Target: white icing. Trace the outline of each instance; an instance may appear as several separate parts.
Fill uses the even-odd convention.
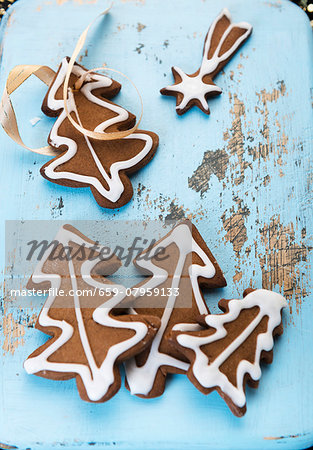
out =
[[[148,358],[143,366],[137,367],[135,357],[125,362],[126,371],[126,375],[131,394],[137,394],[148,395],[153,387],[156,375],[160,367],[164,365],[187,371],[189,364],[161,352],[159,349],[164,333],[168,325],[177,298],[173,293],[168,298],[161,320],[161,325],[152,343]],[[179,287],[183,269],[186,261],[187,255],[194,251],[201,259],[204,265],[191,264],[189,268],[189,276],[191,281],[192,289],[198,309],[199,314],[207,314],[207,309],[202,297],[198,283],[198,277],[213,278],[215,274],[215,269],[212,263],[206,254],[193,238],[189,226],[185,224],[180,224],[169,235],[162,240],[162,247],[166,247],[174,243],[179,248],[179,257],[172,280],[170,288],[172,293]],[[152,289],[164,283],[167,279],[169,274],[163,269],[155,265],[150,259],[146,260],[137,260],[137,264],[144,269],[154,274],[143,287],[147,289]],[[179,329],[198,329],[198,324],[178,324]],[[149,257],[153,257],[155,253],[159,250],[159,246],[155,246],[149,253]],[[139,297],[140,293],[135,292],[134,296]]]
[[[245,374],[249,374],[253,380],[259,380],[261,376],[260,357],[263,350],[268,351],[272,350],[274,344],[273,335],[273,331],[281,322],[281,309],[287,306],[286,300],[279,294],[261,289],[252,292],[240,300],[231,300],[228,304],[229,312],[225,314],[211,315],[207,315],[205,320],[208,326],[216,329],[215,333],[211,335],[202,337],[183,334],[177,336],[177,341],[181,346],[191,349],[195,354],[195,360],[192,367],[193,374],[200,384],[205,388],[219,387],[227,396],[231,398],[232,402],[239,407],[244,407],[246,400],[243,383]],[[253,320],[231,344],[211,363],[207,356],[202,352],[201,347],[224,338],[227,334],[224,324],[231,322],[237,319],[240,313],[244,309],[252,308],[257,305],[260,309],[257,315]],[[267,331],[258,335],[253,364],[244,359],[239,363],[236,373],[237,386],[234,386],[220,370],[221,365],[228,359],[235,350],[239,348],[256,328],[261,321],[266,315],[268,319]]]
[[[225,15],[231,22],[231,17],[228,9],[224,8],[214,21],[210,28],[205,42],[202,63],[198,75],[192,76],[185,74],[180,68],[176,67],[173,68],[176,73],[181,77],[181,81],[177,84],[166,87],[167,91],[176,92],[183,94],[183,98],[179,105],[176,106],[176,110],[183,110],[191,100],[195,99],[200,102],[204,110],[208,111],[209,107],[205,96],[210,93],[215,93],[217,94],[222,92],[221,88],[213,84],[207,84],[203,82],[203,76],[212,74],[216,69],[220,63],[228,59],[239,47],[251,32],[252,26],[246,22],[242,22],[233,24],[231,23],[225,31],[212,57],[209,60],[207,57],[210,47],[213,34],[218,21]],[[224,54],[219,56],[220,49],[231,31],[234,27],[239,27],[247,31],[241,36],[240,36],[230,49]]]
[[[59,135],[59,127],[67,117],[64,108],[64,100],[56,100],[56,93],[64,81],[68,65],[67,59],[64,57],[58,75],[50,90],[47,101],[47,105],[50,109],[56,111],[63,109],[51,130],[50,137],[52,145],[57,148],[64,144],[69,148],[64,154],[56,160],[51,162],[44,170],[47,176],[52,179],[67,179],[90,185],[97,189],[100,194],[111,202],[117,202],[124,191],[124,186],[120,178],[119,173],[121,170],[125,170],[138,164],[149,152],[153,145],[153,140],[148,134],[135,132],[123,139],[137,139],[143,141],[144,145],[142,150],[136,155],[130,159],[113,163],[108,172],[103,167],[95,151],[89,138],[84,136],[89,150],[102,178],[108,186],[107,190],[96,176],[90,176],[64,171],[55,171],[58,167],[71,159],[77,153],[77,145],[74,140]],[[81,91],[89,101],[103,107],[111,110],[118,115],[99,124],[93,131],[98,132],[103,132],[112,125],[126,120],[129,115],[125,109],[101,99],[92,94],[92,90],[109,86],[113,83],[111,79],[102,75],[93,74],[86,77],[87,82],[81,89]],[[70,90],[67,104],[69,113],[74,112],[80,125],[82,126],[75,103],[74,96]],[[72,73],[77,76],[81,76],[86,70],[75,64]]]
[[[118,357],[126,351],[136,345],[145,338],[148,332],[148,326],[141,322],[130,321],[126,322],[115,319],[109,315],[112,308],[116,307],[125,297],[125,287],[115,284],[104,284],[94,279],[91,275],[91,270],[102,259],[98,258],[82,263],[80,275],[83,281],[95,289],[104,289],[108,292],[113,289],[118,289],[118,294],[112,293],[112,297],[96,309],[93,314],[93,319],[101,325],[115,328],[132,330],[136,333],[132,337],[110,347],[100,367],[98,367],[92,353],[81,312],[80,301],[77,295],[77,280],[72,261],[69,261],[69,270],[74,297],[74,306],[79,333],[83,349],[89,365],[74,363],[60,363],[48,361],[49,357],[67,342],[73,336],[73,328],[68,322],[52,319],[49,315],[49,310],[55,300],[57,291],[61,284],[61,276],[57,274],[48,274],[43,272],[43,266],[52,250],[47,249],[45,254],[37,266],[32,277],[33,283],[40,283],[48,280],[51,284],[51,292],[39,316],[39,324],[43,327],[55,327],[61,329],[61,335],[40,354],[24,361],[24,369],[31,374],[35,374],[41,371],[47,371],[78,374],[81,378],[90,401],[98,401],[105,395],[114,381],[114,366]],[[68,246],[71,241],[90,249],[94,245],[80,237],[76,234],[62,227],[59,231],[55,239],[64,246]]]

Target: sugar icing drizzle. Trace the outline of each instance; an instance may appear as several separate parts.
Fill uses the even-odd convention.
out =
[[[80,300],[77,294],[77,281],[73,263],[69,260],[69,271],[74,297],[74,306],[80,339],[88,364],[70,363],[61,363],[48,361],[50,356],[72,338],[74,329],[68,322],[52,319],[49,315],[49,311],[56,297],[56,293],[61,285],[61,276],[57,274],[48,274],[43,272],[43,266],[52,250],[48,248],[32,275],[32,281],[37,284],[48,280],[51,284],[51,294],[47,299],[38,319],[41,327],[55,327],[61,329],[61,335],[48,347],[38,355],[27,359],[24,363],[24,367],[27,373],[34,374],[43,371],[49,371],[67,373],[75,373],[80,376],[85,387],[87,395],[91,401],[97,401],[104,397],[110,387],[114,382],[114,366],[118,357],[129,349],[136,345],[145,338],[148,332],[148,327],[145,323],[133,321],[123,322],[110,316],[111,309],[117,306],[125,297],[125,287],[115,284],[104,284],[94,279],[91,275],[91,270],[102,260],[98,257],[94,259],[85,261],[82,265],[80,275],[83,281],[95,289],[95,296],[97,289],[104,289],[108,292],[113,289],[111,298],[96,309],[93,314],[93,319],[100,324],[107,327],[132,330],[136,333],[132,337],[110,347],[100,368],[96,363],[91,349],[81,311]],[[64,246],[68,246],[70,242],[90,248],[94,245],[62,226],[55,239]]]
[[[229,311],[225,314],[211,315],[207,315],[205,319],[208,327],[213,327],[216,331],[212,334],[208,336],[196,336],[185,334],[178,334],[177,341],[181,346],[192,350],[195,354],[195,360],[191,368],[195,377],[201,385],[205,388],[219,387],[238,407],[243,407],[246,402],[246,398],[244,390],[244,378],[245,374],[249,374],[253,380],[259,380],[261,376],[260,359],[262,351],[271,351],[274,345],[273,334],[274,329],[281,323],[281,309],[287,306],[286,300],[279,294],[263,289],[251,292],[241,300],[231,300],[228,304]],[[227,334],[224,325],[237,319],[242,310],[255,307],[256,306],[260,307],[257,315],[251,322],[231,344],[220,353],[216,359],[210,362],[206,354],[200,348],[205,345],[216,342],[224,338]],[[241,346],[256,328],[264,317],[268,317],[267,331],[258,335],[253,364],[244,359],[240,361],[236,371],[236,387],[231,383],[225,374],[221,372],[220,368],[223,363],[229,358],[231,354]]]
[[[84,136],[89,150],[101,176],[108,186],[108,190],[97,177],[64,171],[56,171],[57,168],[71,159],[77,152],[77,143],[72,139],[59,135],[59,127],[67,117],[64,107],[63,99],[59,100],[55,98],[58,90],[63,83],[67,72],[68,62],[65,57],[62,61],[60,69],[56,79],[50,89],[47,101],[47,105],[50,109],[55,111],[62,110],[51,131],[50,136],[52,145],[57,148],[65,144],[69,149],[60,157],[52,161],[44,170],[48,178],[53,179],[68,179],[93,186],[102,196],[112,202],[117,202],[124,191],[124,186],[120,178],[119,171],[131,168],[140,162],[149,152],[152,148],[154,142],[149,134],[135,132],[123,139],[135,139],[143,141],[144,146],[138,154],[127,160],[114,162],[107,173],[93,147],[90,139],[86,136]],[[99,124],[93,131],[98,132],[104,132],[108,127],[121,122],[127,119],[129,115],[125,109],[117,105],[105,101],[95,96],[92,92],[93,90],[110,86],[113,80],[105,76],[96,74],[88,74],[86,80],[87,82],[82,86],[81,91],[90,102],[111,110],[118,115]],[[75,112],[79,124],[82,126],[77,110],[73,93],[69,89],[68,104],[68,109],[69,113]],[[72,73],[77,76],[81,76],[86,70],[78,65],[74,65]]]
[[[166,87],[165,90],[181,93],[184,96],[179,105],[175,106],[177,111],[183,110],[191,100],[198,100],[205,111],[209,111],[208,103],[205,97],[208,94],[218,94],[222,92],[221,88],[213,84],[208,84],[203,81],[204,75],[211,75],[216,70],[220,63],[225,61],[232,56],[243,42],[248,37],[252,30],[252,26],[248,22],[231,23],[224,32],[212,57],[209,60],[207,57],[217,23],[225,16],[231,21],[231,16],[227,8],[224,8],[211,25],[205,42],[202,62],[198,74],[194,76],[188,75],[178,67],[173,67],[173,72],[179,75],[181,79],[179,83]],[[221,55],[219,54],[223,44],[231,32],[235,28],[241,28],[246,30],[234,43],[230,49]]]
[[[186,371],[188,370],[189,364],[161,352],[159,348],[165,331],[167,327],[176,302],[177,297],[173,294],[168,297],[161,320],[161,325],[152,343],[148,358],[143,366],[137,366],[135,357],[125,362],[127,380],[131,394],[135,394],[148,395],[153,387],[158,370],[163,366],[169,366]],[[173,293],[175,288],[179,287],[183,270],[187,255],[193,252],[199,256],[204,263],[203,267],[197,264],[191,264],[188,270],[193,292],[198,309],[199,314],[207,314],[207,309],[202,297],[198,283],[198,277],[213,278],[216,272],[214,266],[206,254],[193,238],[192,233],[188,225],[184,224],[180,224],[166,237],[160,242],[163,248],[175,243],[179,251],[179,257],[172,280],[171,288]],[[169,275],[167,271],[155,265],[151,259],[147,260],[137,260],[139,266],[151,272],[153,276],[143,287],[152,289],[164,283],[167,279]],[[195,330],[199,329],[198,324],[184,323],[175,325],[176,329],[184,331]],[[152,258],[160,248],[157,246],[148,253]],[[141,296],[137,292],[135,296]]]

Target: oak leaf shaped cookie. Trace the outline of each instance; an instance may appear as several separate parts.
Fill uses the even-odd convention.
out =
[[[139,130],[122,139],[102,141],[87,137],[75,129],[68,119],[64,109],[63,92],[63,86],[68,65],[68,58],[64,58],[43,102],[42,109],[45,114],[52,117],[58,117],[49,135],[48,142],[52,147],[60,150],[60,154],[42,167],[41,172],[42,176],[55,183],[72,187],[89,187],[99,205],[105,208],[118,208],[129,202],[132,197],[133,191],[132,185],[128,176],[147,164],[154,156],[158,143],[158,136],[152,132]],[[97,132],[110,132],[127,130],[134,126],[136,117],[123,108],[113,103],[109,99],[115,96],[121,89],[121,84],[103,75],[91,73],[87,77],[81,88],[77,90],[69,90],[67,103],[69,111],[75,121],[85,128]],[[69,85],[74,86],[76,80],[85,73],[86,69],[78,64],[74,64]]]
[[[282,309],[287,306],[286,300],[279,294],[262,289],[258,290],[247,289],[244,293],[244,299],[222,300],[218,304],[225,313],[204,316],[202,322],[207,329],[195,332],[187,332],[173,331],[171,339],[174,346],[184,350],[185,355],[191,363],[187,374],[192,383],[204,394],[208,394],[216,390],[236,416],[243,416],[246,411],[246,401],[245,390],[246,382],[253,387],[257,387],[261,374],[260,361],[271,363],[273,358],[274,335],[282,334],[283,330],[281,319]]]
[[[169,336],[174,327],[180,330],[199,330],[198,316],[209,312],[199,287],[213,288],[226,286],[226,282],[217,262],[202,238],[196,227],[186,221],[176,226],[172,231],[150,248],[137,257],[135,264],[141,271],[149,275],[148,279],[134,287],[133,311],[144,315],[151,314],[161,319],[161,325],[151,345],[140,354],[126,362],[126,385],[131,393],[140,397],[151,398],[159,396],[164,392],[167,373],[186,373],[189,366],[186,359],[179,349],[170,345]],[[141,292],[144,288],[148,292],[142,296]],[[149,252],[149,258],[142,257]]]
[[[134,315],[125,315],[115,318],[111,311],[125,298],[125,288],[109,281],[105,277],[115,272],[121,263],[115,255],[104,260],[94,249],[95,244],[70,225],[64,225],[56,236],[57,247],[47,247],[44,255],[28,283],[28,288],[37,290],[50,289],[48,297],[39,315],[35,327],[41,331],[52,336],[47,342],[33,352],[24,363],[25,370],[29,373],[55,380],[65,380],[76,377],[77,386],[82,400],[94,402],[102,402],[108,400],[119,390],[121,382],[118,364],[141,351],[150,343],[160,323],[159,318]],[[73,253],[68,256],[69,248]]]

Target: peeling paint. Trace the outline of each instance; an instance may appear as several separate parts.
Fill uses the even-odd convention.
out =
[[[79,56],[78,61],[80,63],[82,62],[84,58],[88,57],[88,49],[85,49],[85,50],[84,54]]]
[[[267,1],[264,2],[264,4],[271,8],[275,8],[279,10],[280,12],[282,9],[282,4],[280,0],[277,0],[275,3]]]
[[[37,318],[37,314],[33,313],[31,308],[23,309],[15,303],[17,299],[10,294],[5,282],[3,285],[3,298],[1,304],[1,317],[0,330],[2,331],[3,339],[2,349],[4,355],[9,353],[13,355],[18,347],[25,344],[24,335],[25,337],[25,328],[34,328]],[[5,268],[5,278],[9,277],[14,271],[14,262],[11,265]],[[21,281],[21,285],[14,288],[16,289],[24,289],[23,281]]]
[[[239,282],[242,278],[243,274],[242,271],[238,272],[240,271],[236,271],[235,275],[233,277],[233,282],[235,283]]]
[[[3,328],[4,340],[3,346],[2,346],[4,354],[9,353],[14,354],[16,348],[20,345],[24,345],[24,340],[25,330],[24,325],[20,324],[13,318],[13,314],[9,313],[4,315],[2,324]]]
[[[272,217],[270,223],[265,225],[259,230],[260,234],[260,240],[266,249],[266,252],[258,252],[258,256],[262,275],[262,284],[263,288],[272,290],[278,285],[281,289],[288,300],[295,296],[298,311],[303,298],[309,294],[304,286],[304,280],[297,265],[301,262],[307,262],[308,253],[313,249],[305,244],[306,232],[306,228],[302,229],[300,242],[296,242],[294,224],[291,223],[285,226],[280,223],[280,216],[276,217]]]
[[[62,216],[63,212],[64,204],[63,197],[61,196],[59,197],[58,197],[55,203],[50,203],[51,213],[52,218],[56,218],[60,216]]]
[[[269,184],[271,179],[270,175],[266,175],[263,180],[263,184],[265,187],[269,185],[267,184]]]
[[[255,108],[255,112],[259,114],[260,118],[259,120],[260,132],[263,138],[263,142],[261,141],[258,146],[249,149],[249,153],[253,156],[253,160],[262,158],[267,161],[270,153],[276,153],[277,157],[277,162],[281,165],[280,159],[283,153],[287,154],[287,148],[288,138],[284,132],[281,132],[281,126],[277,119],[276,121],[277,133],[277,142],[271,140],[270,123],[269,119],[270,115],[268,104],[274,102],[276,103],[279,98],[287,95],[286,88],[284,81],[277,81],[277,87],[270,92],[264,89],[259,92],[255,92],[258,98],[258,103]],[[263,124],[261,124],[261,117],[263,120]]]
[[[26,310],[24,310],[15,303],[16,299],[12,294],[5,281],[14,276],[16,252],[14,248],[11,252],[7,253],[7,260],[8,264],[4,269],[3,279],[4,281],[1,287],[3,294],[0,303],[0,329],[3,338],[2,345],[3,355],[10,353],[13,355],[16,349],[21,345],[25,344],[24,338],[25,332],[25,328],[33,327],[37,319],[36,314],[26,314]],[[21,279],[20,287],[16,285],[14,289],[24,289],[22,278]]]
[[[234,251],[238,256],[244,244],[248,239],[247,235],[247,231],[245,223],[246,218],[250,213],[249,209],[243,204],[242,200],[238,200],[236,211],[234,206],[232,206],[228,215],[228,211],[224,212],[221,218],[223,223],[223,227],[226,232],[225,239],[226,241],[232,243]]]
[[[118,26],[117,24],[117,29],[119,32],[124,30],[129,25],[125,24],[119,24]]]
[[[175,204],[176,203],[172,201],[169,206],[168,209],[169,213],[165,216],[165,220],[170,220],[177,221],[182,219],[185,218],[185,212],[183,206]]]
[[[137,190],[137,200],[140,206],[140,210],[147,211],[147,221],[151,216],[151,210],[157,211],[159,220],[180,220],[184,218],[191,220],[197,223],[202,220],[205,215],[205,211],[201,208],[191,211],[190,209],[179,203],[177,198],[168,197],[161,194],[157,198],[152,198],[150,189],[140,183],[139,184]]]
[[[146,25],[143,24],[139,22],[138,21],[137,26],[136,28],[138,32],[140,32],[147,27],[146,26]]]
[[[232,119],[230,127],[223,132],[225,146],[205,152],[201,163],[188,180],[188,187],[203,195],[209,189],[212,176],[216,176],[221,185],[220,207],[225,206],[222,193],[232,193],[233,204],[228,205],[221,217],[222,223],[221,235],[224,240],[232,244],[236,259],[233,277],[233,281],[241,291],[243,283],[248,284],[244,277],[245,267],[252,263],[255,267],[250,282],[251,287],[258,276],[258,265],[261,270],[263,288],[280,290],[289,299],[295,297],[299,309],[301,299],[309,294],[305,289],[304,275],[299,270],[298,263],[306,260],[308,249],[303,240],[297,242],[293,225],[264,224],[260,230],[251,232],[247,228],[247,219],[250,214],[259,220],[260,214],[256,200],[256,192],[269,187],[275,177],[284,177],[289,143],[287,134],[284,130],[285,119],[291,119],[283,116],[280,123],[275,104],[288,94],[284,81],[278,81],[271,90],[263,89],[256,93],[256,97],[254,110],[258,126],[255,133],[255,122],[252,127],[246,118],[252,114],[238,93],[229,92],[230,114]],[[293,142],[292,147],[299,156],[294,164],[301,165],[301,156],[302,142]],[[249,239],[254,241],[255,254],[251,256],[251,246],[246,246]],[[266,172],[269,161],[276,171]],[[266,235],[271,228],[273,235],[267,243]],[[306,205],[309,205],[310,189],[308,187]],[[311,177],[308,178],[307,185],[311,185]],[[245,192],[241,186],[245,184]],[[266,174],[260,178],[262,172]],[[294,195],[292,190],[289,195]],[[252,178],[255,172],[256,177]]]
[[[229,101],[233,105],[230,111],[233,117],[232,125],[228,133],[229,139],[227,148],[230,154],[235,157],[235,166],[239,164],[239,172],[235,170],[231,170],[231,178],[236,186],[237,185],[244,181],[244,171],[251,165],[246,159],[244,153],[245,153],[245,149],[244,145],[245,139],[243,131],[243,127],[242,120],[246,118],[246,114],[245,107],[244,103],[238,98],[237,94],[231,95],[233,94],[229,93]]]
[[[205,151],[203,159],[199,167],[198,167],[190,178],[188,178],[188,186],[198,192],[202,194],[209,189],[209,181],[213,173],[221,182],[225,177],[225,176],[229,161],[229,156],[227,152],[223,149],[218,149],[214,151]]]
[[[146,1],[147,0],[119,0],[123,3],[135,3],[139,5],[145,5]]]
[[[278,81],[275,87],[270,92],[263,88],[260,92],[256,92],[256,98],[255,111],[258,116],[259,134],[253,136],[247,121],[246,108],[244,102],[240,99],[238,94],[229,92],[230,114],[232,118],[232,122],[230,128],[225,130],[223,134],[223,138],[226,143],[225,147],[214,150],[210,150],[205,152],[201,163],[188,180],[190,188],[203,195],[209,188],[209,181],[213,173],[218,177],[219,181],[225,181],[225,183],[237,186],[244,182],[245,178],[245,173],[247,169],[252,170],[254,161],[258,161],[259,165],[261,160],[268,161],[271,154],[274,154],[274,166],[280,166],[284,165],[284,160],[283,155],[287,153],[288,138],[277,118],[274,121],[274,126],[269,126],[273,121],[273,113],[269,109],[269,103],[275,103],[282,97],[288,95],[284,81]],[[285,176],[283,171],[280,167],[279,172],[279,176]],[[270,183],[270,177],[268,176],[266,183]],[[234,72],[229,76],[233,80]]]
[[[282,436],[267,436],[262,439],[266,440],[277,440],[295,438],[301,437],[306,435],[306,433],[301,433],[299,434],[290,435]]]
[[[57,4],[57,5],[62,6],[64,4],[69,2],[70,1],[76,4],[81,5],[92,4],[96,4],[98,0],[55,0]]]
[[[142,48],[144,48],[144,44],[140,43],[139,43],[134,51],[138,53],[138,54],[142,54],[141,53]]]

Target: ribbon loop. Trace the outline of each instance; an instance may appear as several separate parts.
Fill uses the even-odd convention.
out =
[[[50,68],[46,66],[32,65],[18,65],[9,74],[1,101],[0,112],[0,122],[3,128],[10,138],[18,144],[26,149],[36,153],[50,156],[54,156],[58,154],[56,150],[49,146],[37,148],[31,148],[24,144],[19,132],[16,116],[11,102],[10,95],[25,81],[32,75],[34,75],[49,86],[55,76],[55,72]]]
[[[128,80],[132,84],[136,91],[140,100],[141,108],[141,113],[139,118],[137,122],[133,127],[129,129],[124,131],[108,132],[97,132],[86,129],[77,123],[72,117],[68,111],[67,105],[67,101],[64,102],[67,117],[73,126],[80,132],[84,135],[94,139],[101,140],[112,140],[121,139],[126,137],[134,133],[138,128],[142,118],[143,114],[143,105],[142,98],[140,94],[138,89],[131,79],[121,72],[117,70],[105,67],[95,68],[87,71],[75,82],[74,89],[79,90],[82,86],[85,80],[88,75],[94,72],[101,71],[105,70],[114,72],[119,74]],[[68,90],[73,91],[72,89],[68,87]]]
[[[55,72],[47,66],[37,65],[17,65],[10,73],[8,77],[2,98],[0,108],[0,122],[4,130],[12,140],[24,148],[33,152],[45,155],[54,156],[59,154],[58,150],[48,146],[37,148],[31,148],[25,145],[20,135],[14,109],[10,97],[11,94],[32,75],[34,75],[47,85],[50,86],[55,76]],[[138,90],[134,83],[125,75],[117,70],[111,69],[105,67],[92,69],[88,71],[75,82],[75,89],[80,89],[87,75],[93,72],[104,70],[112,71],[121,75],[127,79],[134,87],[139,97],[141,105],[141,113],[138,121],[135,126],[125,131],[108,132],[97,132],[86,129],[74,120],[70,114],[67,106],[68,92],[72,90],[69,86],[70,75],[78,55],[85,43],[88,32],[93,23],[101,16],[108,14],[113,4],[113,2],[109,7],[93,20],[87,27],[80,36],[70,59],[63,87],[63,91],[64,109],[68,119],[77,130],[84,135],[97,140],[113,140],[125,138],[133,133],[137,130],[143,115],[143,104],[142,99]]]
[[[117,70],[111,69],[105,67],[92,69],[86,72],[83,79],[78,79],[75,85],[75,90],[77,85],[81,87],[86,76],[91,73],[96,71],[105,70],[114,71],[112,72],[118,73],[127,79],[134,87],[140,99],[141,105],[141,114],[137,123],[131,128],[125,131],[107,132],[96,132],[85,128],[75,121],[68,111],[67,100],[69,88],[69,82],[71,73],[77,57],[84,45],[88,32],[90,28],[98,17],[108,14],[113,4],[112,4],[86,27],[78,41],[68,64],[68,68],[63,87],[64,108],[68,119],[77,130],[84,135],[97,140],[115,140],[124,138],[134,133],[138,128],[143,115],[143,104],[142,99],[138,90],[134,83],[125,75]]]

